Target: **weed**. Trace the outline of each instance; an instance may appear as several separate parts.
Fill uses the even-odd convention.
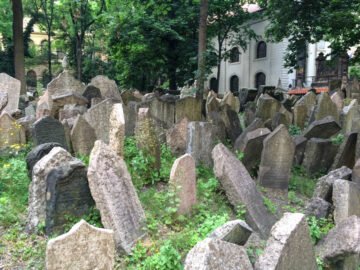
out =
[[[288,129],[290,135],[293,136],[300,135],[301,133],[301,128],[295,125],[290,125]]]
[[[236,151],[236,155],[239,160],[242,161],[244,158],[244,153],[240,151]]]
[[[266,207],[269,211],[270,213],[275,214],[276,214],[277,210],[277,208],[275,204],[268,198],[264,196],[263,197],[263,202]]]
[[[289,185],[289,190],[291,191],[298,192],[303,195],[310,197],[312,196],[316,185],[316,178],[310,178],[306,175],[305,170],[301,167],[296,166],[294,167],[293,167]]]
[[[332,219],[330,218],[323,218],[317,219],[316,217],[312,216],[307,219],[310,232],[310,235],[312,239],[315,244],[325,236],[327,235],[330,230],[334,227],[334,223]]]
[[[254,266],[255,263],[257,258],[262,254],[264,250],[263,247],[250,246],[246,248],[247,253],[250,261]]]
[[[81,154],[77,155],[77,158],[81,160],[85,165],[85,166],[89,166],[89,162],[90,156],[86,155],[79,155]]]
[[[94,207],[90,208],[87,214],[82,216],[83,217],[77,217],[66,215],[65,216],[66,224],[64,227],[64,231],[68,231],[77,223],[81,220],[83,219],[84,220],[90,224],[96,227],[103,228],[103,226],[101,222],[101,218],[99,210]]]
[[[296,191],[290,190],[288,193],[288,199],[290,203],[300,206],[304,206],[304,201],[302,199],[298,198],[295,192]]]
[[[343,143],[344,139],[345,138],[343,134],[339,133],[341,134],[339,134],[335,136],[331,137],[331,140],[332,144],[337,145],[341,145]]]
[[[246,207],[244,204],[238,204],[235,209],[236,215],[237,218],[240,219],[245,220],[246,212],[247,212]]]

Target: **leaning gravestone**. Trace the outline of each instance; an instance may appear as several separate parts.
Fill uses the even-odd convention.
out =
[[[324,118],[324,117],[331,116],[336,120],[334,121],[339,121],[339,113],[336,105],[331,99],[328,93],[321,93],[319,97],[318,98],[318,102],[316,108],[315,106],[314,115],[313,114],[314,118],[313,120],[320,120]]]
[[[177,123],[171,128],[166,132],[166,142],[171,151],[174,155],[179,156],[185,153],[186,149],[187,132],[188,120],[189,119],[185,118],[178,123]]]
[[[239,245],[245,245],[250,236],[253,232],[253,230],[249,227],[245,221],[241,220],[232,220],[215,229],[212,233],[211,233],[206,237],[211,238],[220,239],[220,240]]]
[[[175,191],[176,196],[179,200],[179,205],[177,211],[179,215],[190,213],[192,206],[196,204],[196,173],[195,162],[191,155],[186,154],[176,159],[172,167],[170,174],[170,179],[169,183],[170,187]]]
[[[46,254],[46,270],[68,270],[72,269],[85,270],[95,269],[104,270],[113,269],[115,261],[115,253],[114,234],[112,230],[97,228],[88,224],[86,221],[82,220],[74,225],[69,232],[52,239],[47,243]]]
[[[56,96],[60,96],[62,95],[71,93],[76,94],[81,96],[83,94],[85,87],[81,82],[77,80],[72,76],[68,70],[65,70],[61,73],[47,85],[47,90],[49,93],[49,97]]]
[[[33,169],[32,177],[32,181],[29,187],[29,208],[27,222],[27,231],[33,231],[40,223],[45,222],[46,210],[46,178],[48,174],[51,170],[64,163],[75,159],[67,151],[60,147],[54,147],[50,152],[38,161],[35,165]]]
[[[358,159],[355,164],[352,171],[352,181],[359,184],[360,186],[360,159]]]
[[[230,109],[236,112],[237,114],[240,110],[240,101],[238,97],[234,96],[234,94],[230,91],[228,91],[224,96],[220,103],[220,105],[221,107],[226,106],[226,105],[230,107]]]
[[[246,137],[248,133],[255,130],[259,128],[263,128],[264,126],[264,122],[259,118],[255,118],[251,123],[250,125],[246,127],[239,137],[237,138],[235,142],[234,147],[235,150],[239,149],[242,144],[243,144]]]
[[[83,97],[87,99],[88,101],[88,107],[90,107],[91,101],[94,98],[102,98],[101,94],[100,89],[92,85],[87,85],[83,94]]]
[[[122,101],[120,93],[115,81],[114,80],[110,80],[107,76],[101,75],[99,75],[91,79],[90,85],[97,87],[100,91],[103,98],[108,98],[120,101]]]
[[[61,144],[65,149],[69,149],[66,141],[65,134],[64,126],[59,121],[54,118],[50,116],[46,116],[36,121],[33,125],[33,133],[34,145],[38,145],[46,143],[53,143],[55,142]]]
[[[110,147],[101,141],[96,141],[90,156],[90,161],[88,171],[88,179],[91,192],[97,208],[100,211],[102,224],[106,228],[114,230],[114,236],[117,250],[122,253],[130,253],[137,240],[146,235],[143,230],[145,223],[145,215],[125,163],[123,159],[116,154]]]
[[[30,178],[32,175],[33,168],[37,162],[50,152],[54,147],[63,147],[58,143],[46,143],[37,146],[30,151],[26,157],[27,169],[29,173]]]
[[[179,122],[180,121],[185,117],[191,121],[201,121],[202,117],[202,100],[192,97],[188,97],[182,98],[176,101],[175,106],[175,123]]]
[[[55,232],[58,233],[62,233],[64,229],[64,225],[68,222],[66,218],[68,216],[79,218],[89,213],[90,209],[94,204],[89,188],[87,177],[87,171],[85,165],[79,160],[73,160],[75,161],[66,162],[55,168],[47,174],[46,183],[47,187],[46,194],[46,215],[45,226],[46,234],[49,235]]]
[[[124,151],[125,129],[125,118],[122,104],[118,103],[119,104],[114,104],[110,116],[109,144],[113,149],[119,156],[124,156]]]
[[[357,100],[352,100],[349,105],[344,107],[342,111],[340,116],[340,120],[342,127],[342,131],[344,134],[355,131],[358,132],[360,131],[359,120],[360,122],[360,114],[359,105]]]
[[[21,84],[19,80],[12,77],[4,73],[0,73],[0,94],[2,94],[3,100],[2,102],[4,107],[2,111],[8,112],[9,114],[18,109],[19,103]],[[7,96],[7,104],[4,106],[5,93]],[[0,111],[1,113],[1,108]]]
[[[296,135],[298,136],[293,137],[293,139],[295,146],[294,162],[294,165],[301,165],[303,161],[305,149],[306,148],[307,140],[306,138],[300,135]]]
[[[233,144],[242,132],[240,121],[238,114],[227,105],[224,105],[220,113],[222,119],[225,126],[225,130],[228,138],[230,139]]]
[[[309,139],[310,138],[320,138],[327,139],[336,134],[342,129],[332,116],[327,116],[320,120],[315,121],[311,123],[305,131],[303,136]]]
[[[8,147],[12,145],[17,145],[26,143],[25,129],[12,118],[7,112],[3,112],[0,116],[0,149],[3,148]]]
[[[353,215],[360,216],[360,186],[358,183],[354,183],[347,180],[338,179],[334,181],[333,188],[332,198],[334,207],[334,220],[336,225],[341,222],[347,218]]]
[[[246,206],[246,222],[255,230],[260,233],[263,238],[265,238],[269,235],[271,227],[276,221],[274,216],[270,214],[264,205],[261,194],[257,191],[255,183],[242,163],[235,157],[235,155],[222,144],[218,144],[212,151],[212,157],[214,161],[214,171],[215,175],[219,180],[231,204],[236,208],[240,203]]]
[[[276,223],[271,230],[270,238],[267,241],[266,248],[259,258],[255,265],[255,270],[265,270],[274,269],[283,270],[287,269],[306,270],[318,270],[317,266],[314,248],[312,242],[305,215],[298,213],[285,213],[281,220]]]
[[[279,189],[287,190],[289,182],[291,169],[295,151],[295,146],[293,141],[287,129],[284,125],[280,125],[264,140],[263,145],[263,150],[261,156],[261,161],[259,169],[259,181],[260,185],[265,187]]]
[[[2,111],[8,103],[8,94],[4,92],[0,92],[0,114]]]
[[[350,133],[345,135],[344,141],[342,143],[339,147],[337,155],[336,155],[331,169],[333,170],[341,167],[344,166],[351,168],[355,165],[355,155],[356,145],[358,137],[358,133]]]

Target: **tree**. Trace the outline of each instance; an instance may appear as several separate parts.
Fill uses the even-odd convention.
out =
[[[205,75],[206,67],[206,41],[207,27],[208,5],[208,0],[201,0],[200,9],[199,35],[198,56],[198,78],[197,93],[197,97],[202,99],[203,94],[204,90]]]
[[[259,15],[247,12],[248,11],[242,7],[245,1],[233,0],[214,0],[210,2],[209,9],[209,19],[208,34],[210,38],[215,38],[217,43],[214,49],[217,60],[217,81],[219,85],[221,70],[221,61],[229,57],[230,51],[226,46],[225,42],[229,42],[230,50],[232,46],[238,46],[245,50],[246,50],[249,40],[257,37],[254,31],[250,28],[248,24],[251,19],[254,19]]]
[[[285,38],[289,39],[288,52],[286,58],[286,65],[290,67],[296,67],[299,55],[304,52],[304,49],[308,43],[314,43],[323,40],[330,42],[330,46],[332,50],[332,54],[340,55],[347,51],[350,47],[358,45],[360,40],[360,2],[357,0],[350,0],[342,1],[336,0],[320,1],[302,0],[304,1],[290,0],[262,0],[258,2],[265,10],[265,15],[270,19],[270,25],[267,31],[267,35],[269,39],[275,42],[279,42]],[[360,61],[360,49],[358,48],[357,56],[353,60]]]
[[[21,81],[21,94],[26,94],[25,69],[24,50],[23,27],[23,9],[21,0],[12,0],[13,22],[13,31],[14,53],[14,57],[15,77]]]

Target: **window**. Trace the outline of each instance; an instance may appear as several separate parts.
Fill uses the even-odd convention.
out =
[[[240,57],[240,53],[238,48],[236,47],[235,47],[231,49],[230,56],[230,63],[234,63],[239,62]]]
[[[262,85],[266,85],[266,75],[264,73],[260,72],[256,74],[255,77],[255,88],[258,89],[260,89],[258,88]]]
[[[218,91],[218,86],[217,79],[214,77],[210,79],[210,90],[211,90],[217,93]]]
[[[230,91],[234,93],[237,93],[239,90],[239,80],[238,76],[235,75],[231,77],[230,80]]]
[[[265,42],[264,41],[260,41],[257,45],[256,56],[256,58],[265,58],[267,55],[267,46]]]

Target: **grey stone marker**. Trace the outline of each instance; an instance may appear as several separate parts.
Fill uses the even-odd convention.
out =
[[[0,116],[0,149],[8,147],[15,144],[22,144],[26,143],[26,139],[25,130],[21,125],[17,123],[15,119],[10,116],[7,112],[3,112]]]
[[[186,97],[180,99],[176,101],[175,106],[175,123],[179,122],[181,120],[185,117],[191,121],[201,121],[202,117],[201,111],[202,109],[202,100],[197,99],[193,97]]]
[[[294,163],[294,165],[301,165],[303,161],[305,149],[306,148],[307,140],[305,137],[301,136],[295,136],[293,138],[295,145]]]
[[[353,215],[360,216],[360,186],[358,183],[354,183],[346,180],[338,179],[334,181],[333,188],[333,193],[332,197],[334,208],[334,218],[335,224],[337,224],[349,217]]]
[[[90,161],[88,171],[88,180],[92,196],[101,215],[101,221],[105,228],[114,230],[114,234],[117,250],[121,253],[129,254],[136,243],[136,241],[145,236],[143,229],[145,224],[145,214],[138,197],[125,163],[123,159],[116,154],[110,147],[101,141],[96,141],[90,156]]]
[[[89,224],[83,220],[74,225],[69,232],[52,239],[47,243],[46,254],[46,270],[91,270],[95,269],[102,270],[108,270],[113,269],[115,262],[115,253],[114,234],[112,230],[97,228]]]
[[[8,96],[7,92],[0,92],[0,114],[2,111],[8,103]]]
[[[113,149],[119,156],[124,156],[124,151],[125,129],[125,118],[122,104],[118,103],[119,104],[114,104],[110,115],[110,117],[109,144]]]
[[[255,183],[242,163],[237,159],[233,153],[222,144],[218,144],[212,151],[212,157],[214,160],[214,171],[215,175],[219,180],[225,191],[227,197],[232,205],[236,207],[241,204],[245,205],[247,211],[246,214],[246,222],[256,231],[260,233],[263,238],[265,238],[269,235],[271,227],[276,221],[274,216],[270,214],[264,205],[261,194],[257,191]]]
[[[94,202],[91,196],[87,178],[87,171],[85,165],[79,160],[73,160],[75,161],[65,162],[48,173],[46,180],[47,187],[46,192],[46,220],[45,225],[46,234],[49,235],[54,232],[58,233],[62,233],[64,229],[64,225],[68,222],[65,216],[69,216],[79,218],[89,213],[92,206],[94,206]]]
[[[130,101],[125,107],[123,107],[125,115],[125,132],[126,136],[133,136],[134,134],[135,127],[137,120],[137,116],[139,107],[139,103],[134,101]]]
[[[102,98],[101,94],[100,89],[92,85],[87,85],[83,94],[83,98],[84,97],[88,100],[88,104],[90,105],[93,98]],[[90,107],[89,105],[88,107]]]
[[[312,122],[309,126],[304,132],[303,136],[309,139],[310,138],[319,138],[326,139],[338,133],[341,129],[339,125],[331,115],[320,120]]]
[[[231,140],[232,143],[235,143],[236,140],[241,133],[242,131],[238,114],[233,110],[231,109],[229,105],[225,105],[222,109],[220,113],[222,119],[224,124],[225,124],[225,129],[227,137]]]
[[[154,98],[150,103],[150,113],[153,118],[163,126],[166,128],[170,128],[174,123],[175,119],[175,102],[171,102],[163,101],[157,98]]]
[[[166,142],[171,151],[174,155],[179,156],[185,153],[186,149],[187,132],[188,120],[189,119],[185,118],[178,123],[177,123],[171,128],[166,132]]]
[[[338,109],[336,105],[331,99],[328,93],[321,93],[318,97],[318,102],[314,112],[314,120],[320,120],[324,118],[324,117],[331,116],[336,120],[334,121],[339,121],[339,114]]]
[[[360,184],[360,160],[359,158],[356,162],[352,171],[352,181],[356,183]]]
[[[270,188],[287,190],[289,182],[291,170],[292,165],[295,151],[295,146],[293,140],[289,134],[287,129],[284,125],[280,125],[269,135],[266,138],[263,143],[263,150],[261,156],[261,161],[259,169],[259,177],[258,177],[260,185],[266,187]]]
[[[275,224],[271,230],[271,234],[267,242],[265,250],[260,256],[255,265],[255,270],[268,270],[272,269],[281,270],[291,269],[302,270],[318,270],[317,266],[315,252],[310,235],[305,215],[298,213],[285,213],[283,217]]]
[[[66,94],[73,93],[78,95],[82,95],[84,91],[85,87],[81,82],[77,80],[72,76],[68,70],[64,70],[63,72],[58,75],[58,77],[54,78],[47,86],[47,90],[49,93],[50,97],[54,96],[58,96]]]
[[[110,79],[106,76],[102,75],[99,75],[91,79],[90,85],[97,87],[100,91],[103,98],[108,98],[120,101],[122,101],[119,89],[118,88],[115,81]]]
[[[33,133],[34,145],[38,145],[46,143],[58,143],[62,145],[65,149],[68,149],[68,147],[65,136],[64,126],[59,121],[54,118],[50,116],[46,116],[36,121],[33,126]]]
[[[21,84],[19,80],[12,77],[4,73],[0,73],[0,94],[2,94],[2,111],[4,111],[10,114],[18,109],[19,103]],[[7,97],[7,102],[5,102],[5,94]],[[0,111],[1,113],[1,108]]]
[[[96,140],[96,135],[94,130],[88,122],[80,115],[78,115],[74,123],[74,125],[72,129],[70,134],[72,146],[75,153],[82,155],[89,155],[91,151]]]
[[[343,166],[347,166],[347,167],[351,168],[354,166],[355,162],[356,142],[357,144],[358,133],[351,133],[346,135],[343,142],[339,147],[337,155],[335,157],[334,161],[332,165],[332,170],[336,169]]]
[[[253,268],[248,257],[246,250],[244,247],[223,241],[218,239],[214,239],[206,238],[206,239],[198,243],[191,249],[187,255],[185,262],[185,270],[221,270],[225,269],[230,270],[252,270]]]
[[[281,107],[281,103],[279,101],[272,97],[267,94],[262,94],[264,95],[261,95],[257,103],[256,117],[258,117],[265,121],[269,119],[273,119],[274,115],[275,117],[276,112],[279,112]]]
[[[251,123],[249,126],[247,126],[241,134],[236,140],[234,145],[234,149],[237,150],[244,144],[244,141],[248,133],[255,130],[259,128],[264,128],[264,122],[259,118],[255,118]]]

